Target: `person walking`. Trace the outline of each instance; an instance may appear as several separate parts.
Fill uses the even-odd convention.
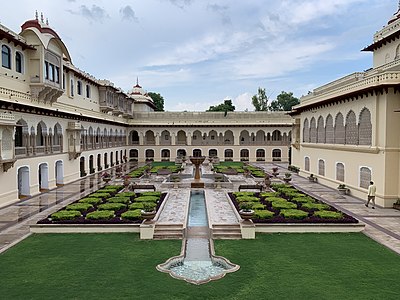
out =
[[[366,202],[365,206],[368,207],[370,201],[372,200],[372,205],[373,203],[372,209],[375,209],[375,200],[376,186],[375,186],[373,181],[370,181],[370,184],[368,188],[367,202]]]

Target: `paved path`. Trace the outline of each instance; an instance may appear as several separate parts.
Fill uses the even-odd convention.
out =
[[[169,190],[169,194],[168,198],[160,215],[156,223],[159,224],[184,224],[186,220],[186,213],[188,208],[187,206],[189,201],[190,193],[190,189],[188,188],[184,189],[183,187],[179,189],[173,189]]]
[[[232,208],[226,195],[227,190],[219,189],[206,189],[205,192],[206,201],[207,205],[208,213],[210,217],[210,225],[218,225],[222,224],[226,225],[239,224],[239,222]]]

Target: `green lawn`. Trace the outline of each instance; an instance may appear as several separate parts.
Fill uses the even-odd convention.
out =
[[[286,234],[258,235],[256,240],[216,241],[216,250],[218,255],[222,255],[241,266],[240,270],[220,280],[203,285],[196,286],[172,278],[167,274],[159,272],[154,268],[169,257],[179,254],[182,241],[141,241],[136,234],[48,234],[44,235],[34,235],[12,248],[0,256],[0,299],[158,299],[322,299],[398,299],[398,292],[400,276],[400,256],[390,251],[361,234]]]

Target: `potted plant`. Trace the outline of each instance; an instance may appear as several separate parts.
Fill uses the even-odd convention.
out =
[[[308,178],[310,182],[317,182],[317,177],[314,176],[314,174],[310,174],[310,176]]]
[[[344,195],[349,193],[349,189],[347,188],[345,184],[339,184],[337,188],[339,192],[339,194],[340,194]]]
[[[286,174],[285,172],[285,177],[282,179],[286,182],[284,183],[289,183],[290,182],[292,178],[291,179],[292,174],[288,172]]]
[[[278,167],[273,167],[272,169],[274,177],[278,177],[276,176],[279,175],[278,171]]]
[[[252,218],[254,214],[254,210],[251,209],[253,204],[252,202],[243,202],[239,204],[239,209],[240,207],[239,213],[242,219],[247,220],[251,219]]]
[[[128,187],[130,183],[130,180],[131,176],[127,175],[126,174],[123,178],[124,180],[123,185],[126,187]]]
[[[156,214],[156,209],[155,211],[156,205],[156,204],[152,202],[144,202],[143,205],[143,210],[141,210],[141,215],[144,219],[149,220],[153,219],[154,218]]]
[[[400,210],[400,199],[399,199],[393,204],[393,208],[399,210]]]
[[[107,172],[103,172],[101,176],[104,182],[107,183],[111,180],[111,174]]]
[[[117,166],[116,169],[116,175],[118,179],[122,174],[122,167],[121,166]]]

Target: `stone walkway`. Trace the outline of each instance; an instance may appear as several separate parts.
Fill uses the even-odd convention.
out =
[[[0,253],[17,243],[29,235],[29,226],[44,218],[68,204],[81,198],[104,186],[99,174],[95,174],[48,192],[0,209]],[[343,196],[338,194],[336,190],[317,183],[311,183],[305,178],[293,174],[292,184],[302,190],[309,192],[315,197],[328,203],[353,216],[366,224],[364,233],[385,246],[400,254],[400,211],[388,208],[383,209],[378,207],[374,210],[364,206],[364,200],[347,195]],[[236,216],[231,207],[225,194],[226,190],[222,189],[206,189],[206,198],[211,225],[216,224],[239,224]],[[186,220],[186,214],[190,189],[169,189],[170,194],[164,209],[157,222],[165,224],[184,224]],[[234,182],[234,190],[237,190],[239,183],[254,184],[254,180],[250,178],[240,180],[240,176],[228,176]],[[269,171],[274,165],[286,170],[280,176],[287,172],[285,164],[266,164],[257,165]],[[146,179],[142,182],[155,183],[159,191],[162,177],[155,181],[151,179]],[[127,164],[126,169],[134,168],[134,164]],[[209,173],[208,167],[203,169],[204,173]]]

